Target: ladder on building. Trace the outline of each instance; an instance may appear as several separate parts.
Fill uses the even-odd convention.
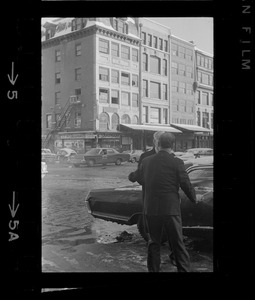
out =
[[[43,148],[47,148],[51,140],[56,132],[61,131],[65,124],[67,126],[70,121],[70,116],[75,103],[76,104],[77,104],[81,102],[79,97],[77,96],[70,96],[62,110],[58,120],[56,121],[55,128],[51,128],[46,137],[43,143]]]

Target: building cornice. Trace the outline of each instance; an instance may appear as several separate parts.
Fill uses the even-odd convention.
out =
[[[131,44],[138,46],[141,40],[139,37],[132,37],[129,35],[124,34],[111,30],[105,28],[100,26],[100,25],[95,24],[95,25],[68,33],[64,35],[52,38],[42,42],[42,48],[48,48],[54,46],[56,46],[64,42],[67,42],[95,34],[97,33],[103,36],[111,38]]]

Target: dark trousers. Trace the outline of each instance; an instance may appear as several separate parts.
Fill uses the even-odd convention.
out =
[[[172,250],[174,254],[175,259],[178,272],[189,272],[190,266],[190,260],[189,255],[186,249],[183,241],[182,230],[182,225],[181,216],[175,215],[155,216],[145,215],[149,234],[148,248],[147,265],[149,272],[159,272],[160,268],[160,255],[161,237],[163,229],[164,228],[166,232],[168,240],[169,246]]]

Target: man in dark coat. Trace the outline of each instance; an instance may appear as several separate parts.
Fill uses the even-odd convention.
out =
[[[171,133],[164,133],[159,136],[158,144],[159,148],[159,152],[142,160],[139,169],[139,182],[143,183],[144,191],[144,213],[148,228],[149,238],[147,264],[149,272],[158,272],[160,269],[160,256],[161,234],[164,227],[167,235],[169,245],[174,253],[178,272],[188,272],[190,269],[190,258],[183,241],[182,230],[181,210],[180,206],[179,187],[184,191],[187,196],[192,202],[196,203],[196,196],[195,191],[191,184],[187,173],[184,167],[183,161],[175,156],[172,152],[173,145],[175,138]]]
[[[142,183],[139,179],[139,168],[144,158],[148,157],[157,153],[158,144],[159,136],[165,131],[157,131],[159,132],[155,132],[153,136],[153,145],[154,143],[153,149],[152,149],[141,154],[138,164],[138,167],[136,171],[130,173],[128,179],[132,182],[136,182],[136,181],[142,185],[142,196],[144,201],[144,196],[145,192],[144,191],[144,187]],[[173,252],[170,245],[169,246],[169,252],[170,250],[169,258],[171,263],[176,266],[176,264]],[[144,223],[144,229],[147,234],[148,232],[147,225],[145,221]]]

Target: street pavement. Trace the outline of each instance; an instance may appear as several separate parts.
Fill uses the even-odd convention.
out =
[[[147,272],[147,252],[146,243],[139,234],[136,225],[128,226],[93,218],[89,213],[85,204],[85,199],[90,189],[99,188],[117,187],[133,184],[127,178],[129,173],[137,168],[137,164],[127,163],[117,166],[113,165],[75,168],[67,164],[48,164],[48,172],[42,180],[42,272]],[[213,260],[212,245],[205,241],[195,241],[185,237],[185,243],[191,258],[191,267],[193,272],[213,272]],[[169,262],[167,243],[161,248],[161,272],[177,272],[176,268]]]

